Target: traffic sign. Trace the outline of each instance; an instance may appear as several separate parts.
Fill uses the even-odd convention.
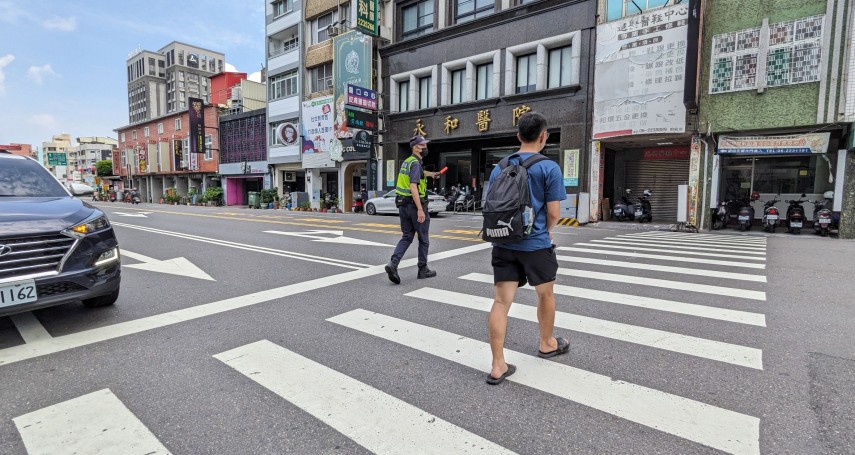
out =
[[[66,154],[62,153],[48,153],[48,165],[67,165],[67,158]]]

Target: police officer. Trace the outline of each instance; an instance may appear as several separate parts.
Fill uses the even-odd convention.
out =
[[[413,154],[402,163],[397,179],[396,192],[396,204],[399,209],[399,216],[403,235],[397,245],[389,263],[385,268],[389,278],[394,284],[401,284],[397,269],[399,263],[417,234],[419,239],[418,258],[418,271],[417,278],[421,279],[435,277],[436,272],[428,268],[427,263],[429,244],[429,227],[430,221],[427,205],[428,201],[426,195],[426,177],[436,178],[437,173],[424,170],[422,160],[428,153],[427,145],[429,141],[420,135],[416,135],[409,142]]]

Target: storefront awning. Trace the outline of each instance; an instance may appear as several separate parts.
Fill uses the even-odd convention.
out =
[[[830,137],[830,132],[793,135],[777,136],[746,136],[742,137],[730,136],[719,136],[718,154],[727,155],[805,155],[827,153]]]

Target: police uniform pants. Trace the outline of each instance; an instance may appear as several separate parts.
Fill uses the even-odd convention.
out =
[[[391,261],[396,267],[413,241],[416,234],[418,234],[419,245],[418,248],[418,267],[426,267],[429,247],[429,234],[430,216],[425,203],[425,220],[422,224],[418,222],[418,209],[414,203],[410,203],[403,206],[399,207],[399,215],[402,233],[402,237],[398,243],[392,256]]]

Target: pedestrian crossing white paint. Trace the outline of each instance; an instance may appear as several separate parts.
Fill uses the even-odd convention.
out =
[[[625,238],[680,242],[703,243],[725,246],[746,247],[754,247],[758,248],[767,246],[765,238],[759,241],[751,240],[741,240],[733,241],[718,235],[714,238],[706,237],[696,237],[693,235],[653,235],[629,234],[621,234],[616,237]]]
[[[555,317],[555,326],[560,328],[687,355],[758,369],[762,369],[762,350],[733,344],[610,321],[557,311]],[[487,312],[491,310],[494,299],[431,288],[423,288],[404,295],[431,301]],[[519,304],[511,305],[509,315],[515,318],[537,323],[537,307]]]
[[[732,454],[759,455],[759,419],[697,401],[579,369],[552,360],[548,360],[505,349],[506,360],[518,367],[517,372],[506,380],[527,386],[642,425]],[[360,309],[329,318],[328,321],[417,350],[482,371],[486,375],[491,367],[491,352],[488,344],[448,332]]]
[[[762,291],[757,291],[734,288],[677,281],[658,279],[628,275],[615,274],[577,269],[563,268],[558,268],[558,274],[570,276],[577,278],[584,278],[629,284],[701,293],[742,298],[753,300],[766,301],[766,293]]]
[[[724,272],[712,270],[696,269],[685,267],[666,266],[634,262],[616,261],[590,258],[573,256],[557,256],[558,260],[572,262],[613,267],[655,271],[680,274],[711,277],[747,281],[767,283],[766,276],[743,273]]]
[[[639,253],[632,251],[615,251],[595,249],[601,245],[592,244],[589,248],[571,247],[557,247],[561,251],[571,251],[576,252],[591,253],[599,255],[613,255],[620,256],[662,260],[678,262],[686,262],[696,264],[704,264],[746,268],[759,269],[765,269],[765,264],[749,263],[699,258],[695,258]]]
[[[760,326],[765,326],[765,316],[761,314],[694,304],[662,299],[652,298],[620,293],[555,284],[554,289],[555,294],[584,299],[618,304],[649,309],[731,322]],[[493,284],[493,279],[492,275],[477,273],[472,273],[459,278],[471,281]],[[528,285],[522,289],[533,289]]]
[[[509,450],[368,385],[266,340],[262,340],[214,356],[247,377],[313,416],[372,452],[379,454],[451,454],[466,450],[488,454],[513,454]]]
[[[736,253],[747,252],[745,253],[765,252],[766,248],[762,246],[744,246],[722,245],[717,243],[688,242],[673,240],[665,240],[651,239],[636,237],[612,237],[604,239],[610,241],[631,244],[666,247],[687,247],[703,249],[705,251],[712,251]]]
[[[107,388],[86,395],[38,410],[13,419],[29,455],[81,455],[114,454],[166,455],[170,453],[147,427]]]
[[[615,245],[607,244],[609,241],[601,240],[590,240],[594,243],[577,243],[573,245],[596,247],[612,249],[654,252],[680,254],[709,257],[726,258],[750,260],[765,261],[765,257],[754,257],[743,255],[733,255],[718,253],[707,253],[702,251],[682,250],[678,250],[667,248],[661,248],[641,247],[629,245]]]
[[[726,235],[704,234],[686,234],[662,232],[645,232],[647,233],[627,234],[642,237],[663,237],[679,239],[713,240],[725,244],[766,244],[767,241],[765,237],[732,236]]]
[[[25,343],[33,343],[53,338],[31,311],[11,315],[10,318],[18,330]]]

